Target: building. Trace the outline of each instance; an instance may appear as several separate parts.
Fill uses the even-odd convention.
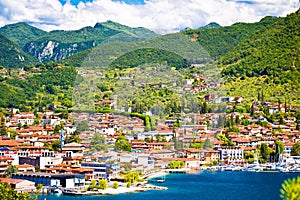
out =
[[[0,156],[0,176],[4,176],[6,170],[8,166],[12,164],[13,159],[9,157],[4,156]]]
[[[217,149],[220,153],[220,160],[226,162],[224,163],[237,162],[241,162],[243,159],[243,155],[244,153],[242,148],[238,147],[222,147],[218,149]]]
[[[18,172],[25,172],[23,173],[30,172],[35,172],[35,166],[27,164],[23,164],[21,165],[16,165],[16,167],[18,170]]]
[[[36,182],[25,180],[20,179],[6,178],[0,178],[0,182],[9,184],[14,189],[18,192],[22,193],[23,192],[34,192],[36,190],[35,183]]]
[[[140,164],[147,168],[149,170],[154,168],[154,159],[152,155],[148,154],[138,154],[137,159],[137,164]]]
[[[42,184],[46,186],[60,186],[66,188],[84,187],[85,181],[85,176],[82,174],[62,174],[42,173],[38,173],[36,172],[30,173],[26,172],[28,173],[17,173],[12,175],[13,178],[19,179],[32,181],[36,184]]]
[[[104,178],[109,180],[110,178],[119,176],[120,168],[119,164],[118,163],[110,164],[95,162],[82,162],[81,165],[81,167],[94,169],[93,176],[91,179],[99,179]]]
[[[208,164],[212,163],[217,162],[220,160],[220,155],[219,151],[211,150],[202,150],[200,154],[201,154],[201,164]]]
[[[78,153],[84,151],[85,149],[86,148],[82,145],[74,142],[73,143],[69,143],[64,145],[62,149],[62,151],[70,151],[74,153]]]

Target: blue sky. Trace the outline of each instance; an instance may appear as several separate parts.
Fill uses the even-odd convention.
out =
[[[135,4],[135,5],[144,4],[144,0],[123,0],[124,3],[125,1],[125,3],[130,5]],[[72,0],[69,2],[73,5],[77,6],[79,2],[84,2],[82,3],[91,2],[94,0]],[[63,5],[65,4],[67,0],[59,0]],[[122,0],[112,0],[116,2],[118,2],[116,1],[122,2]]]
[[[32,25],[47,31],[60,29],[61,30],[70,30],[79,29],[86,26],[93,26],[98,22],[102,22],[110,20],[132,27],[144,27],[153,30],[158,33],[166,33],[178,31],[187,27],[192,28],[197,28],[205,25],[211,22],[216,22],[223,26],[230,25],[236,22],[255,22],[266,16],[285,16],[291,12],[295,12],[299,5],[299,0],[33,0],[0,0],[0,26],[18,22],[27,22]]]

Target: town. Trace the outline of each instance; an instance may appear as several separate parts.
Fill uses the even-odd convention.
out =
[[[223,97],[218,100],[227,104],[226,113],[210,113],[206,110],[203,114],[195,113],[176,113],[167,119],[161,119],[156,122],[156,130],[145,130],[145,119],[134,115],[123,115],[119,113],[98,113],[72,112],[67,119],[52,110],[46,110],[42,112],[21,112],[15,108],[7,109],[1,119],[1,128],[0,153],[2,182],[10,184],[19,192],[31,192],[36,191],[36,185],[40,184],[44,186],[44,192],[53,187],[68,189],[69,193],[74,194],[79,190],[88,189],[102,185],[101,189],[106,189],[107,185],[116,188],[125,184],[129,188],[158,173],[195,173],[201,170],[209,169],[214,170],[239,170],[260,171],[269,170],[285,172],[293,171],[300,172],[299,154],[300,144],[299,119],[295,114],[298,108],[291,105],[257,101],[252,101],[249,113],[236,110],[243,101],[243,97]],[[211,95],[206,95],[205,99],[209,101]],[[113,104],[113,100],[103,102]],[[272,117],[267,119],[265,113]],[[281,117],[276,121],[276,115]],[[153,115],[148,112],[147,116]]]

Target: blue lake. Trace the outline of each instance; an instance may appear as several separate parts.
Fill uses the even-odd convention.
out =
[[[171,174],[166,177],[166,181],[163,183],[157,183],[157,185],[168,187],[170,190],[162,191],[150,191],[138,193],[124,194],[104,196],[72,196],[52,194],[48,195],[41,195],[38,200],[52,200],[56,199],[61,200],[92,200],[96,199],[111,200],[121,199],[136,200],[162,200],[166,199],[175,200],[238,200],[273,200],[280,199],[279,192],[281,185],[285,179],[300,176],[300,173],[266,173],[244,172],[201,172],[198,174]]]

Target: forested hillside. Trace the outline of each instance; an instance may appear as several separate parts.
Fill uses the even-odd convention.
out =
[[[242,41],[250,37],[254,33],[259,30],[279,20],[279,18],[275,17],[264,17],[260,22],[252,23],[237,23],[230,26],[223,27],[219,27],[215,26],[215,28],[203,28],[192,30],[188,30],[184,32],[186,34],[196,39],[203,48],[209,53],[212,58],[216,59],[232,50],[232,49]]]
[[[24,22],[18,22],[20,23],[11,24],[4,26],[0,28],[0,32],[13,42],[17,44],[20,48],[23,48],[26,43],[34,40],[46,34],[47,34],[47,32],[31,26]]]
[[[29,68],[20,75],[16,69],[12,69],[9,76],[1,76],[0,88],[1,88],[0,95],[1,93],[0,107],[7,108],[19,108],[22,110],[31,110],[35,108],[42,109],[47,109],[49,105],[55,102],[62,106],[71,107],[71,100],[72,90],[77,73],[74,67],[68,67],[58,66],[54,64],[47,64],[45,65],[40,65],[34,68]]]
[[[27,66],[33,65],[37,63],[37,60],[33,57],[27,54],[14,43],[8,39],[0,33],[0,66],[4,67],[13,68],[21,68]]]
[[[58,30],[47,32],[41,30],[24,23],[19,23],[7,25],[1,28],[0,27],[0,32],[12,41],[19,45],[21,49],[37,58],[40,62],[57,61],[79,52],[99,45],[103,43],[118,41],[129,42],[142,40],[157,36],[154,32],[144,28],[133,28],[116,23],[117,22],[108,21],[103,23],[98,23],[93,27],[85,27],[81,29],[72,31]]]
[[[290,102],[296,104],[300,103],[299,97],[300,93],[299,87],[300,81],[300,75],[299,71],[300,61],[300,13],[293,13],[284,18],[280,18],[277,22],[266,27],[255,33],[250,37],[238,45],[219,60],[219,66],[223,68],[222,73],[223,77],[227,80],[226,88],[229,95],[241,95],[249,97],[252,96],[252,98],[257,95],[258,91],[264,91],[264,98],[271,100],[286,99]]]
[[[298,72],[298,68],[300,65],[300,14],[292,14],[287,17],[279,19],[277,22],[255,33],[249,38],[242,42],[235,48],[223,57],[221,58],[219,62],[224,68],[223,75],[235,76],[236,77],[247,76],[249,77],[266,75],[274,77],[280,77],[281,84],[287,82],[289,78],[298,78],[296,77],[289,77],[294,75]]]

